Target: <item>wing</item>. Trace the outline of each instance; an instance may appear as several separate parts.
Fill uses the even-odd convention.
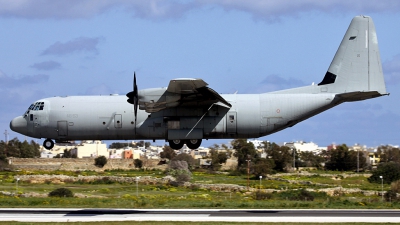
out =
[[[229,109],[232,105],[221,96],[215,91],[207,86],[208,84],[201,79],[183,78],[171,80],[166,90],[163,88],[163,93],[155,94],[151,94],[147,91],[147,95],[145,91],[139,91],[139,108],[147,111],[145,112],[155,112],[159,111],[163,109],[175,107],[180,106],[192,106],[207,107],[215,103],[223,103],[221,104]]]

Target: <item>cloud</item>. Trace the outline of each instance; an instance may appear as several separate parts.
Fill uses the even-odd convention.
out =
[[[39,70],[47,70],[45,71],[59,69],[61,68],[61,64],[57,62],[53,61],[44,61],[46,62],[36,63],[31,66],[31,67],[36,69]]]
[[[255,0],[249,0],[245,1],[239,0],[199,0],[202,4],[215,5],[220,7],[228,11],[233,10],[247,12],[255,18],[273,22],[281,20],[279,19],[286,16],[295,17],[304,12],[317,11],[332,13],[341,12],[339,13],[348,12],[357,12],[370,13],[384,11],[396,13],[400,8],[400,2],[395,0],[391,0],[378,2],[374,1],[354,0],[353,1],[341,0],[322,1],[318,0],[304,0],[300,1],[286,0],[275,1]]]
[[[373,1],[357,0],[350,1],[346,0],[332,0],[328,1],[314,0],[304,0],[300,1],[286,0],[275,1],[257,0],[193,0],[189,1],[175,0],[168,1],[160,0],[99,0],[95,1],[91,0],[37,0],[33,1],[23,0],[0,0],[0,17],[13,17],[31,19],[44,19],[48,18],[57,19],[75,19],[90,18],[109,11],[116,10],[121,10],[130,13],[135,17],[153,20],[157,20],[175,18],[179,18],[191,10],[200,9],[211,10],[216,7],[229,11],[234,10],[248,13],[255,18],[274,22],[285,16],[295,17],[304,12],[316,11],[340,13],[347,12],[362,13],[387,12],[392,12],[397,13],[400,9],[400,2],[397,0]]]
[[[261,93],[274,91],[292,88],[296,87],[305,86],[306,84],[302,81],[298,79],[294,78],[286,78],[288,79],[278,76],[280,75],[268,75],[262,82],[257,85],[250,88],[245,92],[250,93]]]
[[[383,63],[383,67],[385,79],[387,85],[395,85],[400,83],[400,54],[397,55],[392,58],[392,59],[387,61]]]
[[[32,75],[27,75],[21,76],[17,78],[13,77],[11,77],[0,71],[0,87],[5,89],[9,88],[18,87],[25,85],[35,84],[39,83],[43,83],[48,81],[49,77],[50,76],[42,74]]]
[[[48,82],[49,76],[47,75],[40,74],[31,76],[27,75],[18,77],[11,77],[0,71],[0,105],[5,106],[0,108],[0,114],[3,115],[11,111],[16,110],[21,110],[21,108],[28,107],[32,100],[35,100],[43,97],[45,92],[41,89],[35,84]]]
[[[151,19],[179,17],[191,9],[196,5],[196,1],[190,1],[186,3],[182,3],[182,1],[146,0],[111,0],[107,1],[103,0],[99,0],[95,1],[91,0],[38,0],[34,1],[20,0],[15,0],[11,1],[5,0],[0,0],[0,17],[13,17],[31,19],[44,19],[48,18],[57,19],[75,19],[90,18],[109,11],[116,10],[120,10],[132,13],[135,17]]]
[[[64,43],[57,42],[53,44],[46,49],[40,54],[43,55],[57,55],[59,56],[73,53],[78,52],[89,52],[97,54],[98,52],[97,46],[100,40],[100,38],[94,38],[80,37]]]

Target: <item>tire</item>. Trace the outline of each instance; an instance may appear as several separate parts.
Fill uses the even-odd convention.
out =
[[[180,150],[183,146],[184,145],[184,141],[180,140],[168,140],[169,144],[170,147],[175,150]]]
[[[186,144],[188,148],[193,149],[195,149],[199,148],[202,142],[202,139],[189,139],[191,140],[186,140]]]
[[[51,150],[54,146],[54,142],[50,139],[46,139],[43,143],[43,147],[48,150]]]

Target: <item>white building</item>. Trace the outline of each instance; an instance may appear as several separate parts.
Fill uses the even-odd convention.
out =
[[[107,145],[101,141],[82,141],[82,143],[78,145],[73,149],[71,150],[71,154],[75,154],[78,158],[96,158],[99,156],[104,156],[109,159],[109,153],[107,147]]]
[[[253,139],[255,140],[249,140],[247,141],[253,143],[254,147],[257,149],[262,148],[263,146],[263,142],[265,142],[257,139]]]
[[[297,141],[298,142],[288,142],[283,144],[286,146],[291,148],[295,148],[298,152],[310,151],[308,152],[318,153],[322,151],[322,150],[326,150],[326,147],[320,147],[316,144],[312,142]]]

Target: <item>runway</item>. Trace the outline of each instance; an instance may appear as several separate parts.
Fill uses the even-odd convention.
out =
[[[60,222],[113,221],[209,221],[242,222],[347,222],[394,223],[400,223],[400,210],[303,210],[305,209],[298,210],[270,209],[266,210],[260,209],[167,209],[64,209],[49,209],[43,208],[39,209],[19,208],[21,209],[8,208],[4,208],[0,210],[0,221],[40,222]]]

